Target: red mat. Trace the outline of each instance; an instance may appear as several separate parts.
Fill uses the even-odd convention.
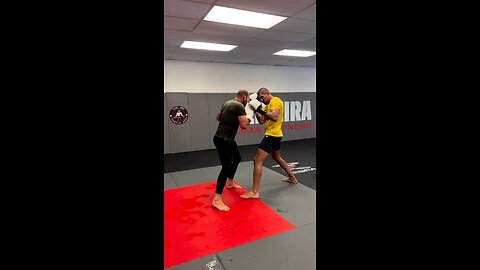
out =
[[[207,183],[166,190],[164,192],[164,268],[170,267],[253,241],[296,228],[258,199],[241,199],[239,195],[246,193],[246,189],[224,189],[223,194],[223,202],[230,207],[230,211],[222,212],[215,209],[211,206],[215,189],[216,182]]]

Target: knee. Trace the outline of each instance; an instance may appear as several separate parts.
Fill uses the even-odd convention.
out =
[[[258,156],[260,155],[256,155],[254,159],[254,164],[262,164],[263,162],[263,160]]]

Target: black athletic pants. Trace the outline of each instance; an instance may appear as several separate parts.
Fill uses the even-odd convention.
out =
[[[221,195],[226,184],[227,178],[233,179],[241,159],[240,153],[238,151],[236,142],[233,140],[229,140],[215,136],[214,135],[213,141],[216,148],[218,152],[222,168],[217,178],[216,193]]]

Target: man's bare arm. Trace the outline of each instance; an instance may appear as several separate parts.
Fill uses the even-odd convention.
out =
[[[280,112],[280,109],[275,109],[271,112],[268,112],[264,115],[262,115],[257,112],[256,111],[256,116],[259,123],[263,124],[267,119],[269,119],[273,121],[277,121],[278,120],[278,116]]]

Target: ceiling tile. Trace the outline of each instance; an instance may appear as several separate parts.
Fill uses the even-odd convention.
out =
[[[272,27],[271,30],[275,30],[286,31],[301,33],[311,34],[315,34],[316,32],[316,22],[307,20],[293,18],[289,18]]]
[[[316,0],[184,0],[164,0],[165,9],[164,16],[164,59],[207,62],[250,64],[273,66],[306,66],[315,68],[316,62],[316,56],[305,58],[290,57],[273,55],[273,53],[283,49],[292,49],[316,51],[316,5]],[[223,6],[290,17],[270,29],[263,29],[204,21],[202,20],[214,4]],[[186,40],[238,45],[238,47],[229,52],[224,52],[186,49],[179,46]]]
[[[282,59],[277,59],[279,60],[273,59],[255,59],[250,62],[251,64],[264,65],[280,65],[288,62],[288,60]]]
[[[191,32],[184,30],[168,30],[168,29],[164,31],[164,39],[181,40],[187,40],[187,38],[191,33]]]
[[[264,39],[277,40],[285,41],[300,42],[306,41],[311,39],[315,37],[315,34],[307,34],[290,32],[282,31],[271,30],[267,30],[257,37]]]
[[[316,4],[313,5],[301,11],[294,15],[293,16],[293,17],[298,18],[310,20],[316,21]]]
[[[193,2],[208,3],[212,4],[217,0],[188,0],[186,1]]]
[[[245,59],[239,58],[220,58],[216,59],[212,59],[212,62],[223,63],[230,63],[243,64],[247,64],[251,62],[253,60],[250,58]]]
[[[316,38],[313,38],[313,39],[300,43],[296,44],[295,48],[293,47],[292,47],[293,49],[304,50],[312,50],[316,51]]]
[[[164,59],[168,59],[175,51],[178,47],[166,46],[164,48]]]
[[[164,0],[164,16],[177,17],[196,19],[203,19],[213,6],[212,4],[208,4],[179,0]]]
[[[174,60],[178,60],[195,61],[209,61],[213,58],[211,56],[193,55],[187,55],[176,53],[174,53],[170,55],[169,59]]]
[[[289,66],[306,67],[316,67],[316,64],[314,63],[302,63],[292,62],[289,62],[281,64],[285,66]]]
[[[244,46],[260,48],[264,48],[279,49],[292,47],[298,44],[298,42],[294,41],[288,41],[270,40],[256,37],[254,38],[246,39],[239,44],[243,47]]]
[[[180,47],[180,45],[184,42],[181,40],[164,40],[164,45],[165,47],[169,46]]]
[[[177,30],[191,31],[194,29],[198,22],[198,20],[192,19],[188,19],[172,17],[164,17],[164,29]]]
[[[270,56],[272,53],[272,49],[268,48],[262,49],[255,47],[240,46],[236,48],[229,52],[228,56],[232,57],[247,58],[261,58]]]
[[[237,45],[243,42],[249,38],[244,38],[236,36],[229,36],[214,34],[207,34],[195,33],[198,31],[194,31],[188,38],[188,40],[195,41],[206,42],[210,42],[224,44]]]
[[[293,66],[307,66],[314,67],[316,64],[316,56],[307,57],[305,58],[291,57],[283,56],[284,59],[292,59],[284,64],[286,65]],[[279,56],[277,57],[283,57],[281,56]]]

